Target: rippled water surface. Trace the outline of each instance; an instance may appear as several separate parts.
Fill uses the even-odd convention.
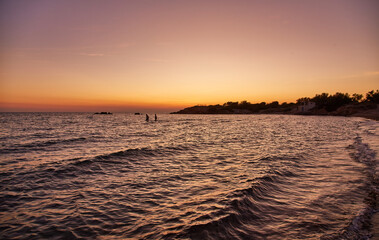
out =
[[[43,238],[66,239],[123,239],[127,238],[146,239],[320,239],[356,238],[367,236],[367,222],[376,207],[371,197],[378,195],[374,184],[377,178],[376,165],[376,152],[378,148],[378,123],[358,118],[287,116],[271,115],[158,115],[158,121],[145,122],[144,116],[137,116],[129,114],[95,115],[84,113],[1,113],[0,118],[0,203],[0,239],[39,239]]]

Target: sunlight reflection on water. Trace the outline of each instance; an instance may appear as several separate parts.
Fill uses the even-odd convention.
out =
[[[144,117],[127,114],[102,115],[57,113],[0,114],[2,124],[0,136],[1,184],[1,238],[89,238],[155,238],[232,239],[253,237],[254,239],[277,238],[299,239],[320,237],[340,233],[364,206],[363,200],[367,194],[367,177],[364,172],[365,165],[356,161],[349,155],[356,149],[347,149],[358,135],[362,137],[371,134],[367,139],[372,143],[377,139],[377,124],[357,118],[286,116],[272,115],[160,115],[157,122],[145,122]]]

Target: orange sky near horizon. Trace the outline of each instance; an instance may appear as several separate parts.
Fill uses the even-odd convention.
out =
[[[341,0],[313,1],[295,0],[281,1],[269,0],[205,1],[133,0],[90,1],[4,0],[0,4],[0,111],[147,111],[168,112],[199,104],[221,104],[228,101],[270,102],[275,100],[291,102],[303,96],[313,97],[316,93],[329,92],[365,93],[379,87],[379,0]]]

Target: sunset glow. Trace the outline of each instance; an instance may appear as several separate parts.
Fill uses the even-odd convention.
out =
[[[290,0],[286,1],[154,1],[150,0],[122,1],[48,1],[4,0],[0,4],[0,111],[136,111],[140,110],[167,112],[198,104],[213,104],[246,100],[251,102],[294,101],[298,98],[324,92],[364,93],[379,86],[379,0],[341,0],[319,1]]]

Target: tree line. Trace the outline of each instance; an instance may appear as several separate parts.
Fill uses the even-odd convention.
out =
[[[355,93],[351,95],[348,93],[342,93],[338,92],[334,94],[330,94],[326,93],[316,94],[313,98],[305,97],[300,98],[296,100],[296,103],[290,103],[284,102],[280,104],[277,100],[270,103],[263,102],[252,104],[246,101],[238,102],[228,102],[223,104],[222,107],[226,109],[247,109],[255,112],[266,109],[273,108],[288,108],[293,106],[298,105],[306,104],[310,102],[315,102],[317,108],[321,109],[324,108],[328,111],[334,111],[340,107],[349,104],[370,103],[379,104],[379,90],[371,90],[365,94],[365,98],[362,94]]]
[[[293,111],[294,107],[312,102],[315,102],[315,109],[324,109],[328,112],[332,112],[345,105],[352,104],[374,105],[371,107],[376,107],[376,104],[379,104],[379,90],[371,90],[363,96],[362,94],[357,94],[355,93],[351,95],[347,93],[342,93],[338,92],[332,95],[327,93],[316,94],[313,98],[303,97],[296,100],[296,103],[290,103],[284,102],[280,104],[277,100],[270,103],[263,102],[259,103],[251,103],[247,101],[236,102],[230,101],[222,104],[203,106],[200,105],[186,108],[175,113],[180,113],[185,114],[189,113],[196,114],[222,114],[245,113],[288,113]]]
[[[366,93],[365,97],[361,94],[357,94],[355,93],[351,95],[347,93],[342,93],[338,92],[333,95],[326,93],[317,94],[312,98],[305,97],[297,99],[296,103],[299,105],[301,104],[305,104],[309,102],[315,102],[316,108],[320,109],[324,108],[328,111],[334,111],[340,107],[349,104],[370,103],[379,104],[379,90],[372,90]]]

